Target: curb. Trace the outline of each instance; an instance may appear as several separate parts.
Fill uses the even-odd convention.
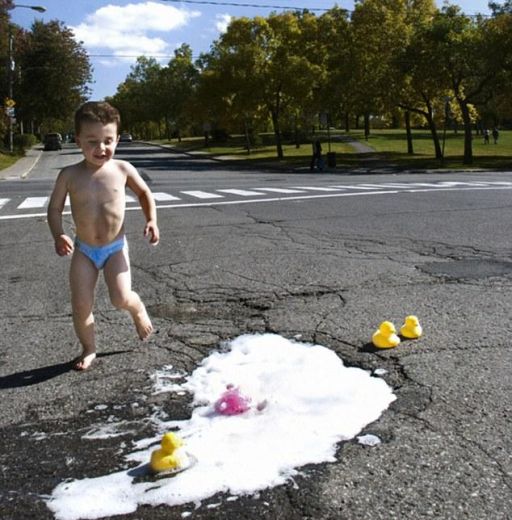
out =
[[[36,165],[38,162],[42,154],[42,149],[38,148],[33,148],[27,151],[27,155],[21,158],[12,165],[11,166],[0,171],[0,180],[15,179],[25,179]]]

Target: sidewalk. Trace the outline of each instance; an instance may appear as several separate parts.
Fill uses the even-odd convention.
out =
[[[27,151],[25,156],[21,158],[15,163],[9,167],[0,171],[0,180],[13,179],[25,179],[30,172],[35,166],[39,160],[42,153],[42,146],[37,146]]]

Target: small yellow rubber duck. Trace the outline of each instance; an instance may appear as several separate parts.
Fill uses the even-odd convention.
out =
[[[379,326],[378,330],[373,334],[372,338],[372,342],[375,347],[384,349],[396,347],[400,342],[400,338],[396,334],[396,329],[393,323],[387,321],[383,321]]]
[[[421,326],[417,317],[413,315],[410,315],[405,318],[405,322],[403,326],[402,326],[400,330],[400,334],[405,338],[412,339],[416,339],[421,337],[423,331]]]
[[[186,454],[180,453],[180,449],[183,445],[182,439],[172,432],[168,432],[163,435],[160,448],[152,452],[150,462],[151,469],[156,472],[159,472],[178,469],[185,465],[186,461]]]

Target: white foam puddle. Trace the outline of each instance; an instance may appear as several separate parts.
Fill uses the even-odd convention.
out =
[[[367,424],[376,420],[395,398],[390,388],[382,379],[373,377],[364,370],[346,367],[334,352],[322,346],[294,342],[276,335],[243,335],[228,344],[222,352],[214,352],[181,384],[176,383],[176,377],[163,377],[164,370],[155,379],[157,391],[190,392],[193,396],[194,407],[190,420],[160,422],[161,433],[173,428],[185,442],[185,448],[196,462],[192,467],[171,477],[149,482],[135,480],[134,471],[126,470],[95,478],[63,482],[54,489],[48,504],[58,520],[94,519],[133,512],[142,504],[170,506],[201,501],[221,492],[233,496],[256,493],[260,490],[293,480],[300,467],[310,463],[334,462],[337,442],[354,438]],[[228,385],[235,385],[245,395],[251,398],[251,408],[243,414],[228,416],[215,413],[214,404]],[[128,455],[126,459],[144,464],[148,462],[155,443],[161,439],[159,435],[153,439],[145,439],[138,444],[138,450]]]

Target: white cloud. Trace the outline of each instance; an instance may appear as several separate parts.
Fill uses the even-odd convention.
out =
[[[221,33],[225,33],[227,30],[227,28],[232,19],[232,16],[228,14],[217,14],[216,17],[216,21],[215,25],[218,32]]]
[[[114,54],[135,56],[160,54],[169,52],[170,46],[163,35],[155,36],[154,33],[165,33],[182,28],[188,24],[191,19],[201,15],[198,11],[192,11],[149,1],[142,3],[132,3],[125,6],[109,5],[102,7],[86,17],[85,21],[73,28],[76,39],[83,42],[84,46],[89,49],[109,49]]]

